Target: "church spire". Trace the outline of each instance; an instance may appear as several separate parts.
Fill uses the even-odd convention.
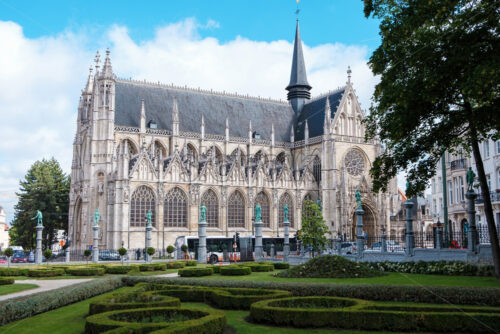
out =
[[[93,69],[91,65],[89,68],[89,74],[87,82],[85,88],[82,93],[86,95],[90,95],[92,94],[94,78],[93,73]]]
[[[327,96],[325,106],[324,126],[324,134],[328,134],[330,125],[331,113],[331,109],[329,99]]]
[[[113,73],[112,68],[110,57],[110,52],[108,48],[106,51],[106,56],[103,67],[101,73],[100,72],[101,77],[107,78],[114,79],[115,77]]]
[[[311,87],[308,82],[305,67],[305,63],[302,48],[302,42],[300,37],[299,22],[297,19],[296,31],[294,45],[292,64],[290,80],[289,84],[286,88],[288,91],[288,99],[291,103],[297,117],[301,111],[306,99],[310,99],[310,92]]]

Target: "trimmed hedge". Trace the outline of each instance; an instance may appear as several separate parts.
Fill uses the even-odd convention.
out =
[[[64,274],[66,272],[62,269],[54,268],[50,269],[28,269],[28,276],[33,277],[49,277],[60,276]]]
[[[209,267],[213,270],[214,273],[220,273],[220,268],[223,266],[217,265],[213,265]]]
[[[162,307],[158,308],[148,308],[112,311],[86,317],[85,333],[91,334],[98,333],[144,333],[201,333],[205,334],[218,333],[222,333],[226,324],[226,316],[223,312],[212,309],[203,309],[182,307]],[[159,322],[152,321],[165,319]]]
[[[485,333],[500,330],[500,314],[497,309],[462,308],[458,309],[451,307],[419,307],[413,305],[409,307],[398,306],[395,310],[388,306],[362,300],[333,297],[296,297],[256,302],[251,305],[250,315],[253,321],[261,323],[270,323],[275,325],[299,327],[329,327],[347,329],[402,331]]]
[[[105,273],[110,274],[126,274],[134,269],[133,267],[129,266],[107,266],[105,269]]]
[[[185,262],[185,266],[197,266],[198,262],[195,260],[186,260]]]
[[[184,268],[185,266],[185,262],[181,261],[174,261],[170,262],[167,262],[167,269],[177,269]]]
[[[180,277],[192,277],[209,276],[213,274],[213,272],[212,268],[186,268],[184,269],[179,269],[178,273]]]
[[[104,275],[105,271],[105,269],[104,268],[94,267],[87,267],[89,268],[83,267],[80,267],[76,268],[69,268],[65,271],[70,275],[75,276],[100,276]]]
[[[260,264],[262,263],[246,263],[244,264],[239,264],[238,266],[244,267],[248,267],[250,268],[252,272],[267,272],[274,271],[274,267],[272,263]]]
[[[64,306],[93,297],[118,288],[122,286],[122,280],[118,277],[110,277],[97,280],[93,280],[61,288],[60,289],[37,293],[19,297],[0,302],[0,325],[4,325],[10,322],[15,321]]]
[[[15,279],[10,277],[0,277],[0,285],[7,285],[14,284]]]
[[[220,269],[220,274],[226,276],[235,276],[250,275],[252,271],[250,267],[248,267],[237,265],[229,265],[227,266],[222,266]]]
[[[462,305],[495,306],[500,306],[500,288],[492,287],[453,287],[431,286],[408,286],[386,285],[352,284],[338,284],[295,282],[238,281],[234,280],[205,280],[169,277],[129,277],[122,278],[126,285],[134,285],[141,282],[176,285],[191,285],[209,287],[233,287],[284,290],[290,291],[293,296],[336,296],[381,301],[427,303],[439,304],[448,303]]]
[[[0,276],[27,276],[28,274],[28,268],[18,268],[12,267],[10,268],[0,268]]]
[[[367,262],[365,264],[377,270],[381,271],[405,273],[426,274],[449,275],[480,276],[494,276],[494,269],[493,265],[477,265],[454,261],[449,262],[445,261],[439,261],[425,262],[421,261],[415,262],[386,262]]]
[[[273,263],[274,269],[289,269],[290,267],[289,263],[281,262],[276,262],[278,263]]]
[[[166,264],[162,263],[152,263],[148,264],[143,264],[139,265],[139,269],[141,272],[146,271],[162,271],[166,270]]]

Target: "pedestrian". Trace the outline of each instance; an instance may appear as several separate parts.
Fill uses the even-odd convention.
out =
[[[136,252],[136,256],[137,260],[140,260],[140,253],[141,255],[140,249],[137,249]]]

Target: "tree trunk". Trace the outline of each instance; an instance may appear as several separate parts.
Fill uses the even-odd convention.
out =
[[[497,231],[496,230],[493,213],[490,195],[485,174],[484,167],[479,148],[476,131],[473,125],[471,126],[472,142],[472,147],[480,184],[482,195],[483,193],[484,205],[484,209],[489,231],[491,248],[492,248],[492,254],[494,266],[495,277],[500,280],[500,249]]]

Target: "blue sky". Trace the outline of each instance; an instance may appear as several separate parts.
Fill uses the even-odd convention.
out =
[[[78,100],[96,51],[102,54],[110,47],[114,72],[120,77],[162,82],[281,99],[286,99],[285,88],[289,80],[297,6],[296,0],[146,1],[46,1],[0,0],[0,205],[6,209],[9,223],[13,217],[19,181],[34,162],[43,158],[56,157],[65,172],[70,173],[72,156],[72,144],[75,133]],[[363,109],[368,109],[373,89],[378,79],[373,76],[367,64],[369,57],[379,43],[378,24],[375,20],[364,18],[362,0],[301,0],[299,17],[308,79],[314,96],[345,84],[347,66],[352,67],[352,79]]]

